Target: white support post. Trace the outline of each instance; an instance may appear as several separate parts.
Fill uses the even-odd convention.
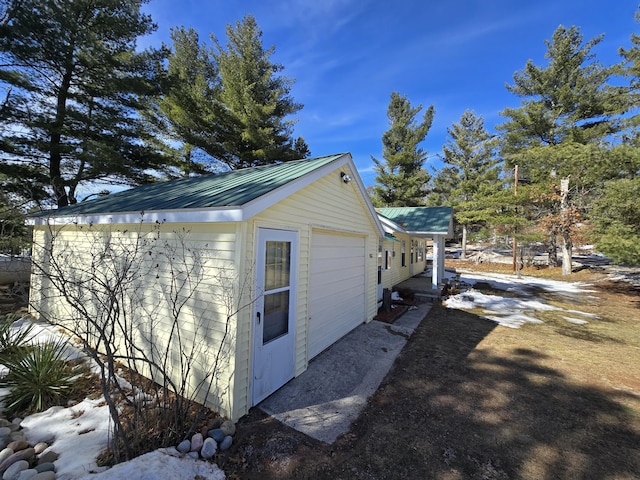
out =
[[[444,239],[441,235],[436,235],[433,239],[433,253],[432,284],[432,288],[437,290],[442,282],[444,275],[444,261],[445,257],[444,244]]]
[[[440,249],[439,247],[438,264],[438,276],[437,278],[439,287],[444,283],[445,265],[445,236],[438,236]]]

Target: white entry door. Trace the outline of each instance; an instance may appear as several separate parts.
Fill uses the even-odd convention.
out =
[[[255,303],[253,324],[254,328],[253,385],[252,401],[255,405],[278,389],[295,375],[295,313],[297,257],[297,232],[291,231],[259,228],[258,235],[256,269],[256,293],[258,297]]]

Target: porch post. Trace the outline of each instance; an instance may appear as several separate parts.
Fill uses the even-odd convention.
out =
[[[432,288],[437,289],[442,280],[443,276],[444,268],[444,246],[443,237],[439,235],[435,235],[433,238],[433,249],[432,272]]]
[[[442,285],[444,281],[445,267],[445,236],[437,236],[439,243],[439,249],[437,258],[438,260],[438,278],[437,276],[438,285]]]

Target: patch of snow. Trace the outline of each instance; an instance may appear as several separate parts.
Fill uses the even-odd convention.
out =
[[[393,291],[392,294],[392,300],[395,301],[402,301],[403,299],[399,294],[397,291]]]
[[[208,480],[224,480],[225,476],[223,471],[219,469],[216,464],[199,460],[192,459],[188,457],[181,458],[170,449],[159,449],[136,458],[128,462],[117,465],[108,470],[97,474],[80,477],[84,480],[128,480],[132,479],[145,480],[169,479],[176,480],[192,480],[196,478],[204,478]]]
[[[581,282],[567,282],[514,275],[491,273],[471,273],[465,272],[461,279],[464,284],[473,285],[479,282],[486,282],[495,290],[507,292],[517,295],[507,297],[495,294],[491,295],[477,291],[472,288],[462,293],[450,297],[443,302],[446,307],[465,310],[482,309],[484,317],[501,325],[511,328],[519,328],[526,323],[537,324],[544,323],[536,316],[536,312],[551,311],[557,311],[580,315],[590,318],[598,318],[598,315],[572,310],[567,310],[551,305],[543,298],[536,296],[536,291],[542,291],[547,295],[556,295],[560,297],[571,295],[582,295],[586,292],[593,291],[588,289],[589,285]],[[588,321],[570,317],[562,317],[574,324],[584,324]]]
[[[42,442],[50,443],[50,449],[58,453],[61,457],[56,461],[57,479],[74,479],[86,473],[98,471],[96,458],[99,453],[108,446],[110,436],[111,424],[108,407],[99,400],[92,400],[87,399],[70,408],[53,407],[43,412],[31,415],[25,418],[21,424],[24,430],[25,436],[31,444]]]
[[[576,310],[568,309],[570,310],[565,310],[566,312],[594,319],[600,319],[599,315],[593,313],[589,313]]]
[[[526,323],[538,324],[542,324],[542,321],[530,315],[522,314],[511,314],[513,315],[497,316],[485,316],[484,318],[495,322],[502,326],[513,328],[519,328]]]
[[[31,444],[46,442],[51,446],[46,450],[52,450],[60,455],[56,463],[56,479],[61,480],[93,479],[104,480],[156,479],[187,480],[202,478],[217,480],[225,480],[224,472],[213,463],[180,456],[176,450],[172,456],[172,449],[162,449],[154,451],[108,469],[97,466],[97,457],[108,445],[111,438],[111,419],[108,408],[102,397],[95,400],[86,399],[71,407],[55,406],[43,412],[27,416],[21,423],[25,437]],[[34,322],[30,343],[36,344],[63,339],[67,341],[65,350],[68,359],[82,358],[89,360],[83,352],[74,346],[69,337],[54,327],[40,322]],[[14,323],[13,328],[25,328],[34,319],[24,318]],[[0,401],[8,393],[9,389],[3,388],[0,392]],[[118,379],[121,385],[126,385],[127,381]],[[0,371],[7,368],[0,365]]]

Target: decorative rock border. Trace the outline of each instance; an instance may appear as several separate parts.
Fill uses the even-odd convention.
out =
[[[20,426],[22,419],[17,418],[10,422],[4,418],[0,417],[0,480],[56,480],[56,473],[55,461],[59,459],[59,454],[49,449],[49,443],[41,442],[34,445],[28,443]],[[229,420],[219,418],[188,439],[183,440],[175,448],[176,453],[182,456],[189,456],[195,459],[211,460],[218,451],[225,451],[231,447],[236,430],[235,424]]]
[[[225,451],[231,447],[236,430],[235,424],[232,421],[221,418],[211,424],[205,427],[199,432],[194,434],[190,439],[186,439],[180,442],[175,448],[181,455],[189,456],[195,459],[201,458],[205,460],[209,460],[213,458],[217,451]]]
[[[55,463],[59,456],[55,451],[48,450],[49,444],[42,442],[32,446],[27,442],[20,426],[22,419],[17,418],[10,422],[4,418],[0,418],[0,463],[0,473],[2,480],[56,480]]]

